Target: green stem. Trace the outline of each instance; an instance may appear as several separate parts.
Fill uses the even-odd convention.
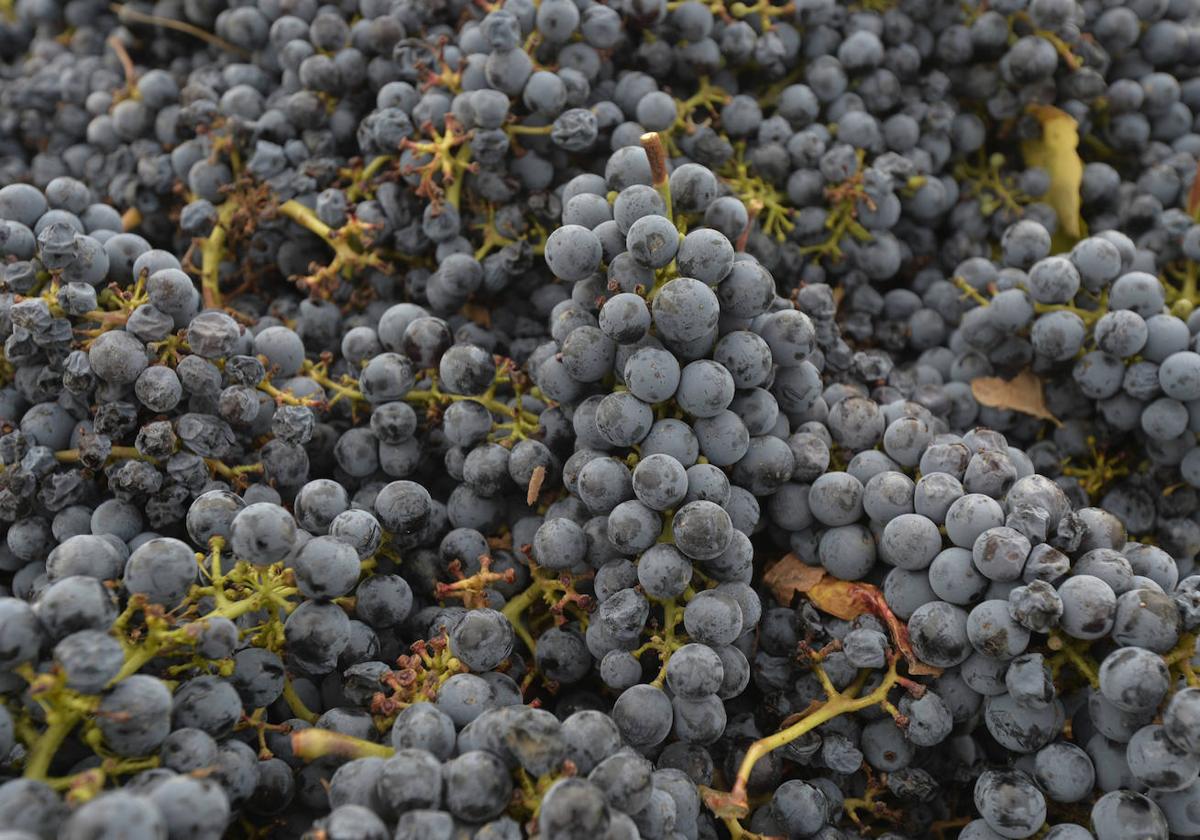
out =
[[[298,718],[311,724],[315,724],[319,716],[308,708],[296,691],[292,680],[289,676],[285,681],[283,693],[283,697],[292,713]]]
[[[330,730],[312,728],[294,732],[291,736],[293,753],[302,760],[311,761],[332,756],[350,759],[372,757],[389,758],[396,752],[392,747],[357,738]]]
[[[210,309],[222,307],[222,298],[219,286],[220,272],[220,265],[225,255],[225,248],[228,235],[227,230],[238,205],[230,198],[220,206],[216,225],[201,247],[201,284],[204,306]]]
[[[524,641],[531,653],[536,652],[536,644],[529,632],[525,629],[522,614],[533,605],[542,593],[541,583],[535,579],[528,588],[508,601],[501,610],[502,614],[507,618],[519,637]]]
[[[33,779],[42,780],[46,779],[50,765],[63,742],[82,717],[79,712],[73,711],[51,711],[48,715],[48,727],[41,734],[31,748],[25,766],[24,777]]]
[[[469,165],[468,163],[471,151],[469,144],[464,142],[460,146],[455,155],[454,160],[455,167],[459,170],[445,191],[445,200],[457,209],[460,207],[462,187]]]

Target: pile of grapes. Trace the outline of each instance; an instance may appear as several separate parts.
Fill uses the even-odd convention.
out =
[[[0,840],[1021,840],[1184,840],[1200,830],[1200,0],[128,0],[0,0]]]

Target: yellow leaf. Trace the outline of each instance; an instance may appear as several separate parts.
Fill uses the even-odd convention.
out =
[[[998,377],[980,377],[971,381],[972,394],[980,404],[994,408],[1011,410],[1041,418],[1061,427],[1061,422],[1050,412],[1046,405],[1044,397],[1043,384],[1039,377],[1027,368],[1009,381]]]
[[[1026,166],[1043,168],[1050,175],[1050,186],[1044,200],[1057,212],[1060,232],[1074,241],[1085,235],[1085,227],[1080,212],[1081,201],[1080,190],[1083,174],[1083,162],[1078,153],[1079,136],[1077,122],[1071,115],[1053,106],[1034,104],[1028,108],[1042,126],[1042,137],[1022,141],[1021,147]]]

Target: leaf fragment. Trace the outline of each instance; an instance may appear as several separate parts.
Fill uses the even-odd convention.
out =
[[[1046,405],[1042,380],[1029,369],[1025,369],[1010,381],[999,377],[979,377],[971,381],[972,394],[979,403],[989,407],[1016,411],[1050,421],[1059,427],[1062,423],[1052,414]]]
[[[827,574],[823,568],[806,565],[795,553],[788,553],[768,569],[763,577],[764,583],[770,588],[779,604],[789,605],[796,592],[807,592]]]
[[[542,465],[538,465],[533,471],[527,489],[527,505],[531,506],[535,504],[546,476],[546,468]]]
[[[1054,106],[1034,104],[1027,109],[1041,123],[1042,133],[1040,138],[1022,140],[1021,147],[1026,167],[1040,167],[1050,175],[1050,186],[1045,198],[1046,203],[1055,209],[1059,223],[1059,232],[1074,241],[1087,234],[1081,214],[1081,186],[1083,174],[1083,162],[1078,152],[1079,138],[1078,124],[1070,114]]]
[[[794,553],[788,553],[768,570],[763,579],[781,604],[789,604],[796,593],[803,594],[821,611],[847,621],[869,612],[886,623],[896,648],[907,660],[909,674],[935,676],[943,673],[941,669],[919,661],[912,647],[906,625],[894,615],[879,587],[855,581],[844,581],[831,576],[821,568],[808,566]]]
[[[1200,209],[1200,177],[1194,177],[1189,193],[1187,205],[1187,211],[1194,219]]]
[[[487,328],[491,328],[491,311],[486,307],[473,302],[468,302],[462,306],[460,313],[469,320],[480,326]]]

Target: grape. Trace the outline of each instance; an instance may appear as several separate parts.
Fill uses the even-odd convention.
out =
[[[718,466],[727,466],[737,464],[747,456],[751,446],[750,434],[741,418],[731,411],[723,410],[710,417],[697,419],[692,428],[700,450],[709,463]],[[782,467],[782,457],[779,466]]]
[[[601,255],[600,242],[590,230],[578,225],[568,225],[555,230],[547,241],[546,250],[546,260],[552,271],[560,278],[567,281],[576,281],[584,279],[599,266]]]
[[[659,192],[646,184],[633,184],[619,191],[612,205],[612,214],[623,237],[627,236],[634,222],[644,217],[656,215],[662,216],[666,209]]]
[[[1003,837],[1020,838],[1031,836],[1042,826],[1046,815],[1046,808],[1044,797],[1027,775],[1019,771],[993,771],[989,770],[980,775],[975,785],[974,796],[976,807],[989,826]]]
[[[1166,667],[1159,656],[1142,648],[1126,647],[1114,651],[1104,658],[1099,670],[1100,690],[1103,696],[1120,710],[1131,713],[1147,712],[1156,709],[1166,694],[1168,682]]]
[[[454,721],[433,704],[424,703],[411,705],[399,713],[391,729],[391,743],[397,750],[414,749],[427,751],[442,760],[447,759],[452,753],[454,745]]]
[[[385,529],[403,535],[418,532],[427,522],[431,512],[431,498],[427,490],[419,484],[407,481],[397,481],[389,484],[381,489],[375,499],[374,506],[376,515]]]
[[[1164,594],[1148,589],[1136,589],[1125,592],[1117,600],[1113,627],[1110,635],[1122,645],[1145,648],[1164,655],[1174,648],[1179,639],[1180,623],[1178,612],[1170,598]]]
[[[698,594],[689,601],[684,611],[684,625],[690,637],[709,645],[722,645],[732,643],[742,631],[743,614],[737,601],[727,594],[714,591],[707,591]]]
[[[773,794],[770,806],[786,827],[788,832],[797,836],[811,836],[817,833],[828,819],[829,804],[822,790],[800,780],[790,780],[779,786]]]
[[[1173,743],[1164,727],[1156,724],[1140,728],[1127,743],[1126,757],[1130,770],[1140,783],[1154,790],[1177,791],[1192,785],[1200,771],[1200,758]]]
[[[1001,600],[986,600],[974,607],[968,615],[966,628],[968,639],[976,651],[994,659],[1009,660],[1021,654],[1029,643],[1031,634],[1010,617],[1008,603]]]
[[[611,339],[620,343],[635,343],[645,336],[651,325],[651,314],[643,298],[633,293],[624,292],[607,299],[598,314],[598,324],[601,331]],[[651,402],[657,402],[662,400],[647,399]],[[673,359],[668,353],[663,355]]]
[[[719,303],[714,293],[702,282],[689,278],[678,278],[668,282],[654,298],[652,310],[655,327],[663,339],[676,342],[693,341],[709,334],[716,325],[719,312]]]
[[[770,348],[762,338],[756,334],[745,330],[740,330],[727,333],[720,338],[713,349],[714,360],[721,364],[732,375],[735,385],[739,388],[750,388],[764,384],[772,370],[773,358]]]
[[[169,827],[183,832],[189,829],[185,820],[169,823],[152,799],[140,797],[121,791],[107,791],[85,804],[76,811],[62,824],[60,836],[66,838],[105,837],[123,836],[136,840],[165,836]],[[212,819],[206,819],[202,823],[213,824]],[[206,808],[208,816],[212,817],[212,811]],[[173,816],[176,809],[170,808]],[[219,797],[214,797],[219,801],[224,801]]]
[[[821,476],[814,481],[809,496],[809,505],[814,517],[821,523],[831,526],[848,526],[857,521],[862,513],[862,498],[864,490],[862,483],[848,473],[830,472]]]
[[[710,694],[698,699],[693,699],[677,696],[671,700],[674,714],[673,735],[685,743],[708,744],[716,742],[724,732],[727,720],[725,707],[720,697],[715,694]]]
[[[661,533],[662,523],[657,513],[637,500],[629,500],[621,503],[610,512],[607,524],[607,536],[617,550],[623,553],[634,554],[647,551],[653,546]],[[639,580],[641,575],[639,564]]]
[[[1078,575],[1067,579],[1060,585],[1058,591],[1063,607],[1061,625],[1066,632],[1074,638],[1089,639],[1101,638],[1110,631],[1115,617],[1116,597],[1111,588],[1102,579],[1089,575]]]
[[[638,462],[632,474],[632,489],[642,503],[655,510],[662,511],[675,507],[686,495],[688,487],[687,473],[677,460],[666,454],[654,454]],[[585,474],[581,473],[581,483]]]
[[[1151,800],[1133,791],[1123,790],[1106,793],[1094,803],[1091,811],[1092,825],[1096,832],[1097,840],[1112,840],[1130,835],[1151,838],[1165,838],[1169,835],[1166,817]]]
[[[715,416],[727,408],[734,397],[735,384],[731,375],[721,364],[708,360],[696,360],[683,368],[675,395],[676,402],[683,411],[697,418],[707,418]]]
[[[463,726],[476,718],[490,706],[494,699],[494,693],[490,685],[484,680],[472,674],[456,674],[444,683],[437,697],[438,708],[458,727]]]
[[[543,808],[539,815],[539,823],[548,838],[583,836],[606,831],[611,818],[604,795],[596,786],[583,778],[558,780],[546,793],[543,800]],[[573,9],[574,5],[568,2],[563,4]]]
[[[625,381],[631,392],[640,399],[649,403],[661,403],[675,394],[679,384],[681,372],[678,360],[669,351],[648,347],[637,350],[625,363],[624,372]]]
[[[1036,632],[1048,632],[1060,622],[1064,610],[1062,598],[1047,581],[1034,579],[1028,585],[1015,587],[1009,594],[1009,615],[1022,626]]]
[[[553,628],[540,636],[543,641],[536,652],[535,660],[539,670],[546,674],[547,678],[565,685],[576,683],[586,675],[591,666],[590,656],[585,642],[581,634],[569,629]]]
[[[961,609],[945,602],[934,601],[917,608],[908,621],[908,628],[914,649],[921,660],[940,667],[951,667],[964,661],[970,655],[970,646],[967,633],[968,615]]]
[[[630,224],[626,238],[626,245],[629,253],[640,263],[650,268],[662,268],[672,261],[679,249],[680,239],[675,226],[665,217],[653,214],[640,217]]]
[[[670,731],[673,719],[671,702],[661,690],[649,685],[636,685],[623,692],[618,698],[613,708],[613,718],[625,738],[636,746],[652,746],[662,742]]]
[[[1181,690],[1173,695],[1163,714],[1163,728],[1168,738],[1178,746],[1187,750],[1193,754],[1200,753],[1196,747],[1200,739],[1196,738],[1195,730],[1189,726],[1200,710],[1200,691],[1190,687]]]
[[[704,501],[693,501],[676,511],[672,524],[675,543],[684,554],[696,560],[707,560],[717,557],[724,551],[731,541],[733,528],[730,516],[724,509],[712,502]]]
[[[1039,787],[1055,802],[1077,802],[1089,795],[1093,789],[1095,774],[1091,759],[1084,750],[1069,742],[1055,742],[1039,750],[1035,757],[1034,774]]]
[[[38,621],[38,617],[28,604],[16,598],[6,597],[0,599],[0,634],[4,644],[0,648],[3,654],[0,660],[6,670],[30,661],[35,657],[42,642],[42,631]]]
[[[971,605],[982,599],[988,587],[988,580],[979,573],[973,562],[971,552],[964,548],[952,547],[940,552],[932,561],[928,569],[929,584],[938,597],[947,602],[961,606]]]
[[[450,636],[451,650],[455,656],[474,671],[488,671],[500,664],[512,651],[513,631],[508,619],[494,610],[471,610],[455,626]]]
[[[216,738],[227,735],[243,714],[241,700],[232,684],[213,677],[201,676],[188,681],[179,687],[175,695],[172,713],[173,726],[198,729]]]
[[[118,641],[107,634],[94,630],[81,630],[65,637],[54,646],[54,659],[65,674],[66,684],[74,690],[87,694],[98,694],[118,673],[125,662],[125,655]]]
[[[99,707],[102,716],[98,725],[108,747],[119,755],[130,756],[143,755],[157,749],[171,730],[171,692],[161,681],[151,676],[135,674],[117,683],[103,698]]]
[[[974,550],[977,541],[990,529],[1003,525],[1004,516],[1002,507],[993,499],[978,493],[968,493],[952,502],[947,510],[945,525],[947,534],[955,545]]]
[[[143,594],[150,602],[173,606],[181,600],[196,579],[195,553],[183,542],[167,538],[151,539],[132,552],[125,566],[123,582],[125,587],[130,593]]]
[[[229,805],[223,791],[212,781],[182,777],[169,778],[151,791],[149,797],[161,813],[170,833],[202,835],[206,833],[221,832],[229,817]]]
[[[1036,302],[1048,304],[1061,304],[1071,301],[1080,288],[1080,274],[1072,261],[1062,257],[1047,257],[1040,260],[1029,269],[1029,292]]]
[[[611,446],[628,447],[644,441],[654,421],[652,408],[629,392],[617,392],[603,398],[597,408],[596,415],[596,425],[600,434]]]
[[[185,773],[211,766],[216,763],[218,756],[218,744],[210,735],[197,729],[179,728],[170,733],[164,741],[160,749],[160,757],[164,766],[178,773]]]
[[[107,629],[117,614],[116,600],[100,581],[83,576],[68,576],[52,583],[41,592],[34,604],[33,611],[46,634],[57,641],[77,631]],[[15,634],[16,655],[24,657],[25,646],[35,642],[25,624],[27,620],[24,611],[16,610]]]
[[[821,535],[818,552],[821,564],[832,575],[843,580],[857,580],[865,577],[874,565],[876,557],[876,544],[869,530],[860,525],[853,524],[828,529]]]
[[[1164,303],[1161,286],[1147,272],[1133,271],[1118,277],[1112,286],[1109,304],[1112,309],[1128,309],[1146,318],[1160,313]]]
[[[361,569],[358,555],[351,546],[332,537],[322,536],[309,540],[293,558],[294,569],[299,590],[307,597],[319,600],[329,600],[349,593],[357,584]]]
[[[728,238],[719,231],[703,228],[687,232],[679,244],[676,259],[679,270],[683,275],[693,277],[711,286],[722,283],[721,297],[724,308],[726,294],[735,292],[731,286],[727,293],[723,282],[735,267],[734,249]],[[679,190],[680,180],[678,168],[672,175],[672,195]],[[691,206],[701,202],[707,205],[702,196],[689,197]],[[746,314],[755,315],[759,312],[750,312]],[[681,168],[686,171],[687,163]]]
[[[724,680],[724,671],[721,657],[710,648],[702,644],[686,644],[671,655],[667,665],[667,683],[674,694],[691,699],[701,699],[720,690]]]
[[[884,527],[879,543],[881,558],[899,568],[912,571],[927,568],[941,550],[941,536],[935,524],[925,517],[914,513],[906,513],[891,519]]]
[[[349,619],[341,609],[333,604],[306,601],[289,616],[284,628],[289,647],[289,652],[303,663],[304,667],[312,673],[328,673],[336,664],[337,658],[349,643],[350,637]]]
[[[1196,822],[1193,816],[1188,812],[1188,805],[1195,801],[1194,796],[1200,788],[1200,782],[1195,782],[1190,787],[1178,792],[1168,793],[1155,793],[1152,800],[1159,808],[1166,819],[1169,828],[1174,832],[1194,830]]]
[[[902,769],[910,763],[914,754],[914,747],[904,736],[902,731],[891,718],[883,718],[867,724],[863,729],[861,745],[864,757],[871,767],[883,772],[890,772]]]
[[[268,565],[284,558],[292,550],[296,537],[296,522],[281,506],[266,503],[258,503],[242,508],[231,522],[230,545],[235,554],[259,565]]]

